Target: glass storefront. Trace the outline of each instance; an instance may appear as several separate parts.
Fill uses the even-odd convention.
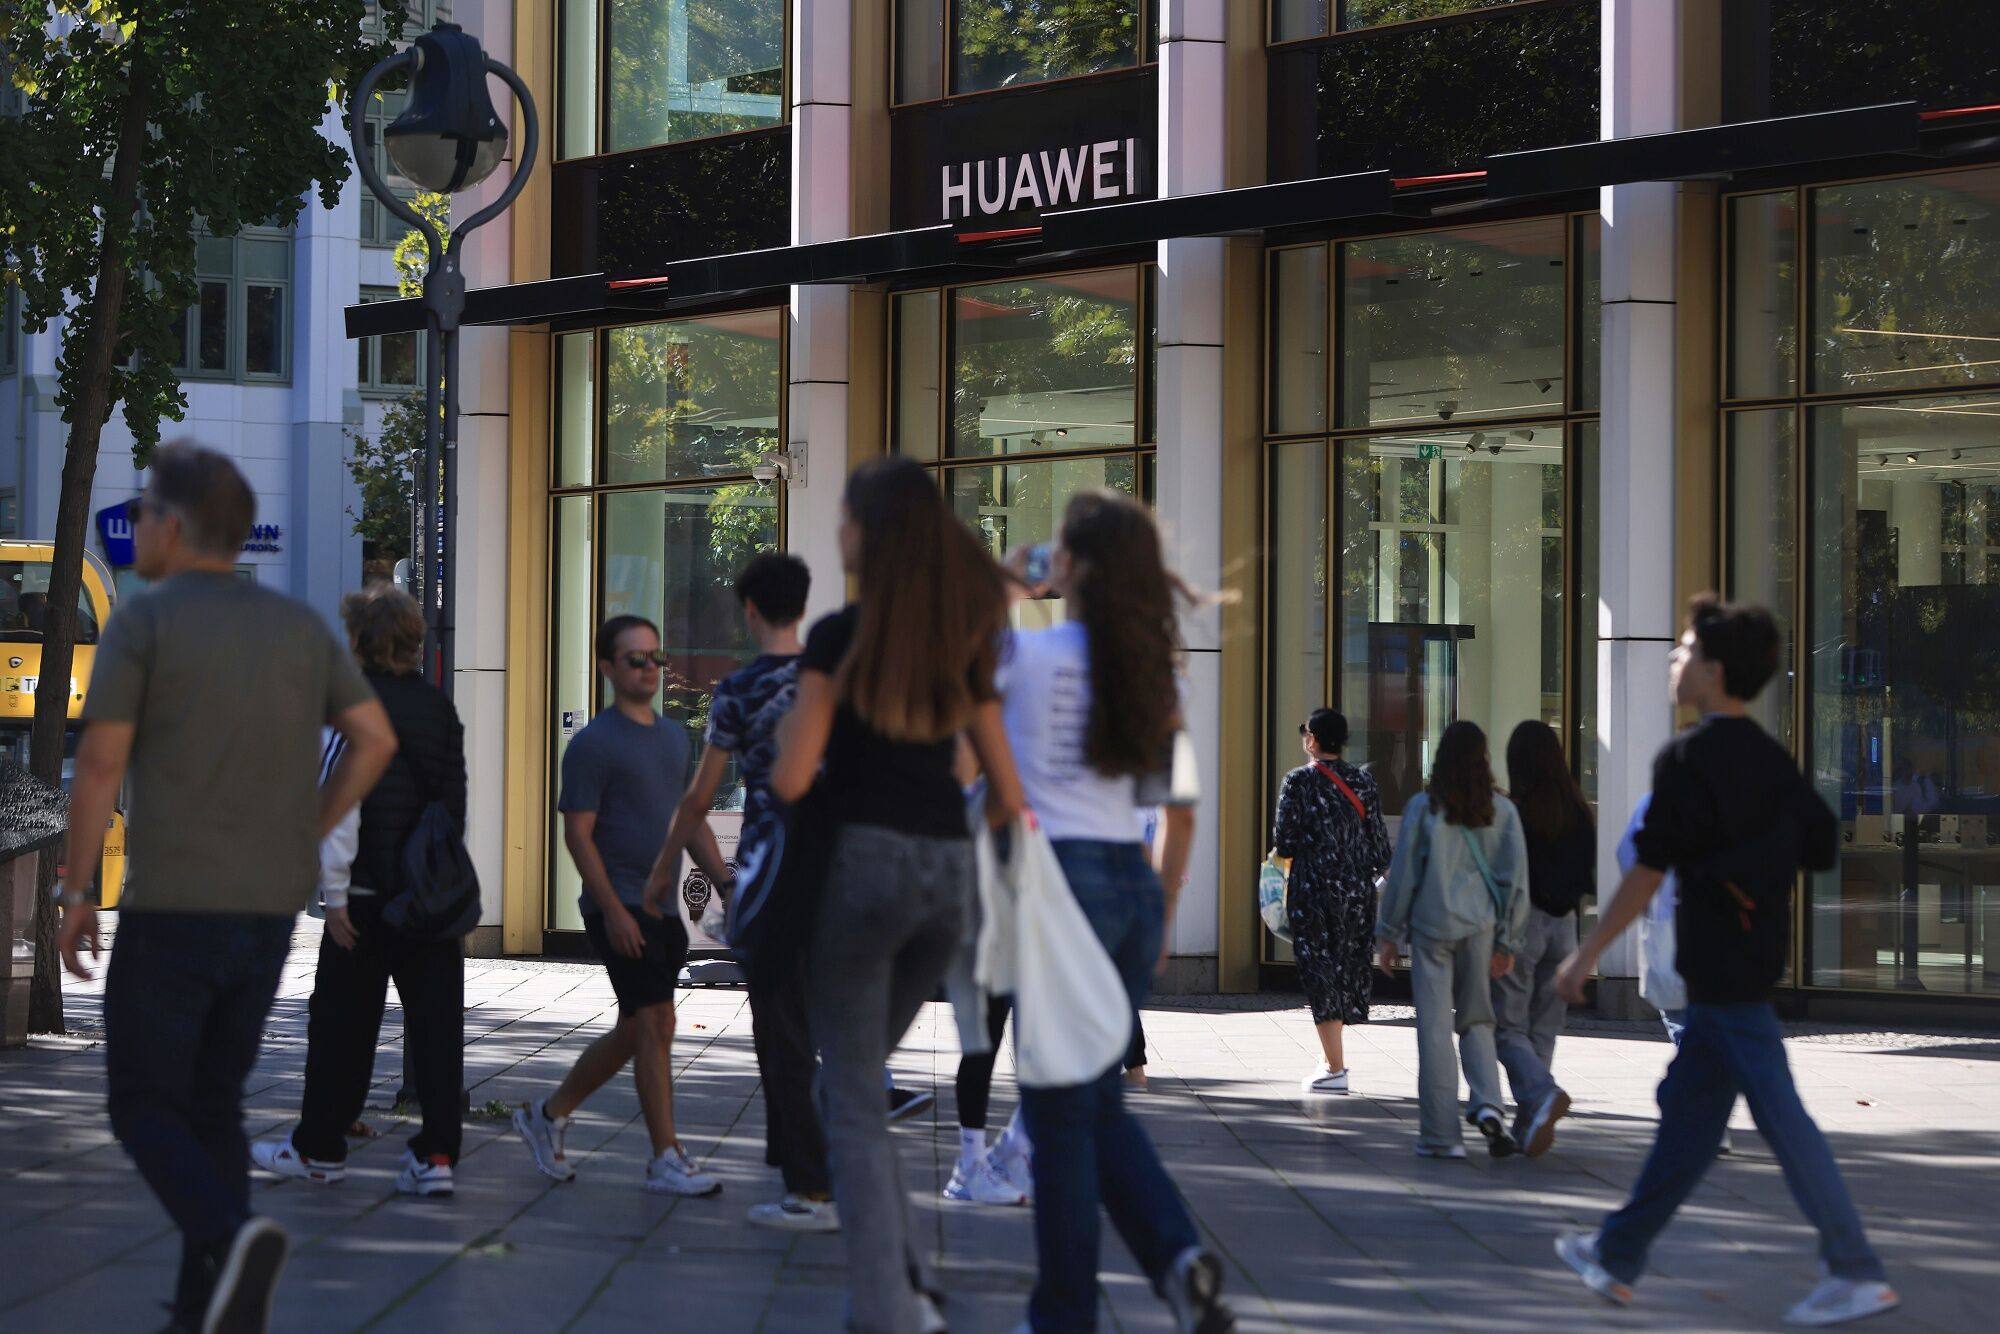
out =
[[[1084,489],[1108,488],[1150,498],[1151,405],[1150,266],[1125,266],[967,286],[899,293],[892,298],[892,443],[896,451],[932,464],[957,514],[984,536],[995,555],[1053,538],[1069,498]],[[1022,609],[1029,621],[1060,615],[1059,605],[1043,603]]]
[[[1741,195],[1728,201],[1728,400],[1724,406],[1726,571],[1731,595],[1770,603],[1786,628],[1787,670],[1763,710],[1765,723],[1791,744],[1842,823],[1840,866],[1810,880],[1801,919],[1800,980],[1813,987],[2000,994],[2000,686],[2000,392],[2000,331],[1992,323],[2000,279],[2000,168]]]
[[[1333,32],[1432,19],[1526,2],[1522,0],[1270,0],[1270,40],[1274,43],[1322,36]]]
[[[1578,528],[1584,484],[1594,485],[1595,391],[1571,372],[1596,339],[1595,216],[1545,218],[1278,250],[1269,253],[1269,516],[1266,620],[1268,793],[1297,761],[1296,725],[1312,708],[1329,703],[1347,713],[1354,738],[1348,755],[1376,776],[1392,820],[1421,785],[1443,727],[1460,717],[1481,723],[1499,752],[1516,722],[1539,717],[1579,744],[1588,740],[1592,655],[1574,650],[1589,632],[1580,618],[1594,582]]]
[[[753,655],[731,587],[735,573],[752,554],[781,545],[781,487],[752,480],[749,465],[782,440],[784,317],[781,310],[760,311],[566,334],[555,339],[556,398],[551,507],[551,789],[568,741],[604,702],[592,648],[595,626],[612,615],[636,613],[657,623],[667,655],[659,707],[668,718],[688,728],[697,762],[714,683]],[[548,923],[550,930],[580,930],[577,903],[580,882],[562,847],[559,817],[552,817]],[[717,809],[739,808],[742,788],[732,772],[717,794]]]
[[[935,100],[950,95],[991,91],[1133,67],[1157,57],[1157,0],[952,0],[895,0],[895,103],[906,104]]]
[[[560,9],[558,158],[572,158],[644,148],[777,125],[784,121],[787,8],[783,0],[563,0]]]

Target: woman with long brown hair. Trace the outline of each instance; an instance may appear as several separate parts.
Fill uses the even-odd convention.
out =
[[[818,1096],[849,1264],[850,1327],[868,1334],[916,1334],[945,1327],[909,1234],[904,1191],[883,1111],[886,1059],[946,973],[973,888],[973,851],[953,764],[957,737],[966,736],[988,777],[988,819],[1005,825],[1023,804],[1003,728],[994,675],[1006,611],[1002,573],[918,464],[894,457],[863,465],[847,481],[840,537],[843,564],[857,582],[857,601],[812,626],[801,659],[796,703],[782,726],[770,786],[780,801],[795,803],[811,789],[836,832],[804,965],[812,1031],[822,1059]]]
[[[1528,1157],[1538,1157],[1553,1144],[1556,1122],[1570,1110],[1570,1096],[1557,1085],[1550,1070],[1556,1041],[1566,1018],[1567,1005],[1555,988],[1555,972],[1577,945],[1577,910],[1584,897],[1595,892],[1595,819],[1572,773],[1556,732],[1545,723],[1531,719],[1518,724],[1507,743],[1507,764],[1511,798],[1518,810],[1525,835],[1530,906],[1522,947],[1510,972],[1492,981],[1498,1058],[1507,1073],[1516,1104],[1514,1133]]]
[[[1075,898],[1123,980],[1135,1016],[1161,963],[1195,828],[1189,793],[1172,791],[1173,752],[1181,721],[1177,595],[1186,589],[1167,569],[1151,514],[1132,499],[1112,492],[1086,492],[1069,502],[1050,562],[1050,587],[1062,596],[1070,619],[1043,630],[1015,633],[1002,674],[1006,728],[1027,800],[1037,813]],[[1235,1324],[1220,1296],[1221,1265],[1200,1246],[1197,1231],[1144,1130],[1124,1107],[1120,1061],[1093,1080],[1070,1088],[1024,1087],[1021,1098],[1030,1139],[1039,1273],[1027,1323],[1035,1331],[1088,1331],[1095,1328],[1102,1205],[1158,1292],[1174,1310],[1178,1329],[1220,1334]],[[1160,864],[1154,866],[1141,835],[1140,809],[1163,804]]]
[[[1453,1034],[1470,1093],[1466,1121],[1479,1129],[1494,1157],[1510,1156],[1518,1147],[1502,1116],[1490,980],[1508,973],[1521,946],[1527,918],[1526,853],[1519,816],[1511,801],[1496,792],[1485,733],[1475,724],[1463,719],[1450,723],[1441,736],[1427,787],[1407,805],[1383,894],[1376,931],[1379,965],[1386,973],[1396,964],[1400,943],[1408,939],[1419,1051],[1419,1157],[1464,1159],[1463,1134],[1457,1118]]]

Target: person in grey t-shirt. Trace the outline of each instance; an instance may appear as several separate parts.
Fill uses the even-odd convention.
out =
[[[664,656],[656,626],[641,617],[626,615],[609,619],[597,633],[598,669],[613,691],[614,701],[571,741],[562,760],[558,808],[563,817],[565,842],[583,881],[582,911],[586,934],[606,968],[619,1008],[618,1024],[587,1047],[554,1095],[517,1108],[513,1121],[543,1174],[560,1181],[574,1176],[563,1153],[563,1135],[577,1107],[630,1061],[653,1146],[644,1184],[650,1192],[680,1195],[714,1195],[722,1183],[697,1169],[678,1142],[672,1111],[671,1048],[675,1026],[674,989],[690,943],[686,927],[673,907],[661,912],[645,907],[645,885],[685,786],[690,747],[684,728],[654,710]],[[729,876],[712,832],[705,823],[689,844],[696,861],[720,884]]]
[[[188,445],[172,445],[153,456],[145,493],[131,504],[137,571],[155,585],[118,608],[98,645],[75,767],[67,858],[78,884],[63,891],[62,957],[72,974],[89,977],[78,951],[98,952],[95,913],[86,894],[117,791],[131,772],[130,875],[104,996],[109,1113],[114,1133],[185,1238],[172,1321],[179,1328],[262,1329],[288,1246],[282,1227],[251,1214],[241,1099],[289,948],[293,921],[318,884],[318,842],[374,784],[397,750],[390,723],[352,658],[312,608],[237,577],[234,561],[255,517],[255,496],[229,459]],[[340,731],[349,747],[322,787],[316,781],[321,725]]]

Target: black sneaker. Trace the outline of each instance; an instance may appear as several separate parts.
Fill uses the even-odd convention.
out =
[[[1230,1334],[1236,1327],[1235,1315],[1220,1297],[1223,1274],[1220,1262],[1212,1253],[1196,1248],[1189,1248],[1175,1261],[1162,1294],[1173,1312],[1177,1334]]]
[[[201,1334],[262,1334],[268,1327],[276,1284],[288,1254],[289,1242],[283,1228],[268,1218],[253,1216],[245,1222],[220,1254],[219,1267],[199,1330]]]
[[[935,1097],[933,1093],[892,1087],[887,1091],[887,1117],[890,1122],[905,1120],[929,1109],[935,1104]]]
[[[1490,1155],[1497,1159],[1511,1156],[1519,1152],[1519,1144],[1507,1128],[1499,1111],[1491,1107],[1483,1107],[1478,1109],[1468,1118],[1486,1139]]]

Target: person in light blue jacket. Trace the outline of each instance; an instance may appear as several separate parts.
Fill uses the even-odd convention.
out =
[[[1466,1156],[1456,1112],[1457,1074],[1453,1067],[1453,1031],[1470,1093],[1466,1121],[1481,1130],[1493,1157],[1507,1157],[1518,1150],[1503,1116],[1489,980],[1507,975],[1522,944],[1528,920],[1527,859],[1522,825],[1513,804],[1495,790],[1486,735],[1475,723],[1460,719],[1442,734],[1427,788],[1406,806],[1380,906],[1376,930],[1379,968],[1393,969],[1404,941],[1409,943],[1419,1049],[1419,1156],[1458,1160]]]

